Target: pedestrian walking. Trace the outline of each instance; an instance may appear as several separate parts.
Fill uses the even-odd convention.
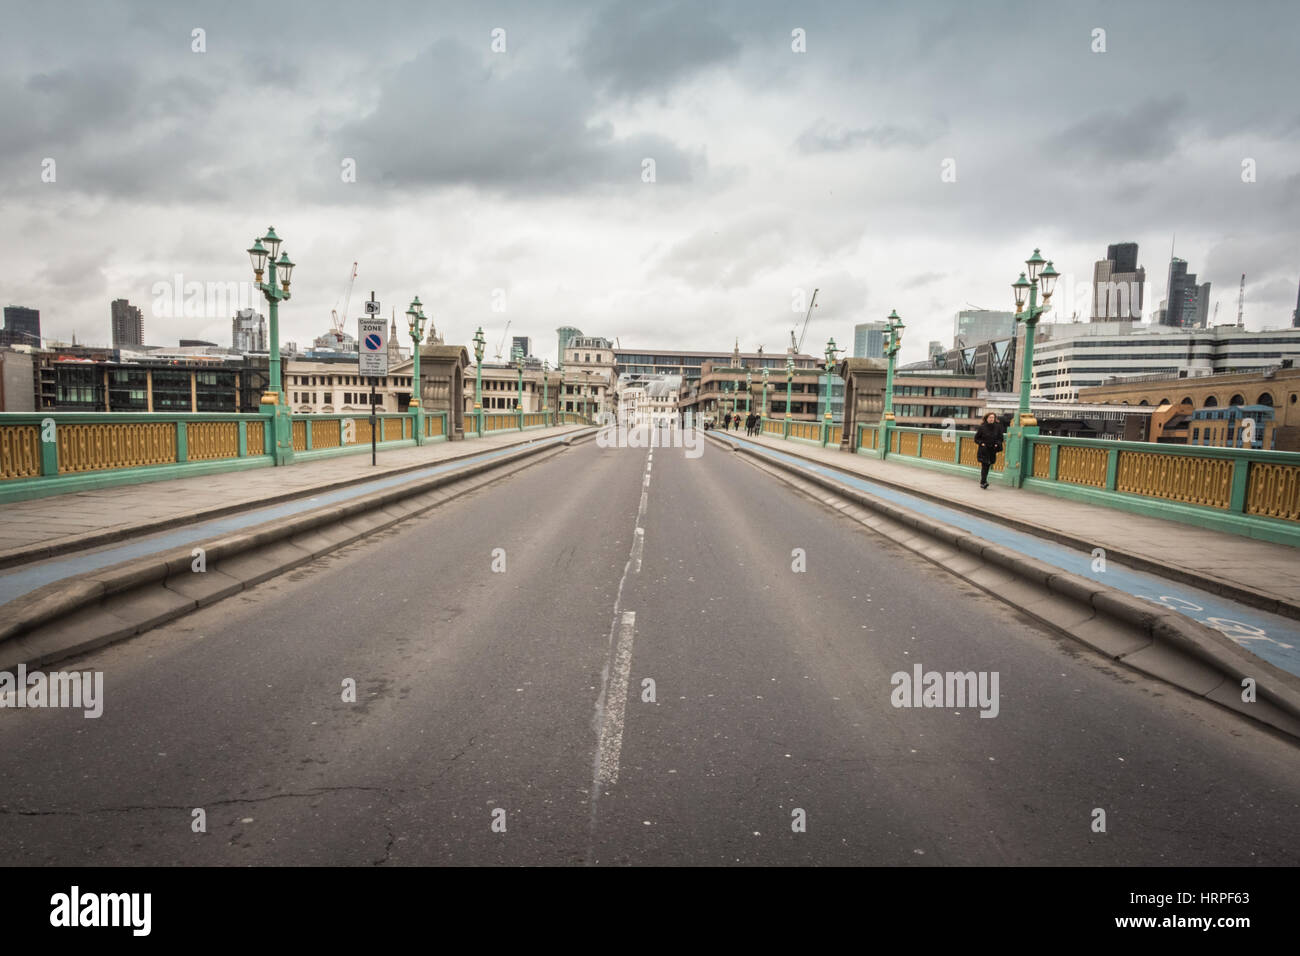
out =
[[[1003,431],[994,412],[988,412],[975,432],[974,439],[977,445],[977,459],[981,464],[980,488],[988,489],[987,477],[990,469],[1003,447]]]

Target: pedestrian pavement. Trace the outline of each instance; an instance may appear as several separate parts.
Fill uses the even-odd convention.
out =
[[[813,461],[919,496],[932,498],[1053,540],[1074,538],[1118,556],[1133,556],[1160,569],[1181,569],[1196,578],[1222,582],[1238,589],[1257,592],[1300,611],[1300,553],[1293,547],[1165,519],[1149,517],[1122,510],[995,484],[981,490],[976,476],[968,478],[891,459],[883,460],[764,435],[751,437],[733,430],[726,436]]]
[[[223,514],[256,508],[272,502],[313,495],[327,489],[398,474],[465,456],[470,456],[567,434],[588,426],[568,425],[555,427],[493,433],[481,438],[378,450],[376,465],[372,466],[370,454],[358,453],[297,461],[289,465],[184,477],[170,480],[121,485],[5,504],[0,522],[0,562],[12,563],[145,534]]]

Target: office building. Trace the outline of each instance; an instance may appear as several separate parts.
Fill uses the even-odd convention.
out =
[[[998,339],[1014,337],[1016,333],[1016,321],[1014,312],[979,309],[961,310],[955,318],[953,348],[959,349]]]
[[[888,325],[885,321],[856,324],[854,328],[854,337],[853,358],[883,358]]]
[[[1209,282],[1198,284],[1194,273],[1188,273],[1186,260],[1175,258],[1170,261],[1167,288],[1167,295],[1158,324],[1187,329],[1207,327],[1210,286]]]
[[[1095,263],[1093,279],[1093,300],[1091,321],[1140,321],[1143,313],[1145,270],[1137,264],[1138,244],[1130,242],[1109,245],[1106,258]]]
[[[111,302],[111,339],[113,348],[127,348],[143,345],[143,322],[141,309],[132,306],[127,299],[118,299]]]
[[[720,367],[731,366],[758,370],[765,367],[770,369],[772,375],[785,375],[787,352],[740,352],[737,348],[728,353],[699,351],[628,349],[614,348],[617,375],[637,376],[676,375],[687,381],[700,381],[704,363],[711,362]],[[823,364],[824,360],[810,355],[800,353],[793,356],[796,369],[811,369]]]
[[[516,352],[527,358],[533,355],[532,351],[531,338],[527,336],[512,336],[511,354],[512,358]]]
[[[24,345],[37,348],[41,347],[40,320],[39,310],[16,306],[5,306],[4,311],[4,328],[0,338],[0,345]]]
[[[557,329],[558,348],[557,353],[559,365],[563,366],[565,353],[569,342],[573,339],[581,337],[583,333],[578,328],[565,326]]]
[[[238,310],[232,321],[232,348],[239,352],[268,352],[266,322],[264,316],[250,308]]]

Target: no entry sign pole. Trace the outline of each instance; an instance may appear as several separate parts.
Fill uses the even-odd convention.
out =
[[[359,375],[369,378],[371,386],[369,422],[371,426],[372,444],[372,466],[377,465],[377,432],[379,423],[376,411],[377,400],[376,387],[380,377],[388,374],[387,362],[388,358],[387,327],[379,315],[380,303],[375,300],[373,290],[370,300],[365,303],[366,317],[358,319],[358,343]]]

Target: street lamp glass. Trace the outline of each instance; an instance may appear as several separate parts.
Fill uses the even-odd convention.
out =
[[[273,227],[269,227],[266,236],[262,237],[262,242],[264,243],[269,255],[273,260],[278,256],[280,245],[282,240],[276,234]]]
[[[246,251],[250,256],[255,273],[259,276],[264,272],[267,258],[267,251],[262,245],[260,239],[255,239],[255,244]]]
[[[276,263],[277,269],[277,274],[281,282],[283,288],[287,291],[295,264],[289,258],[286,252],[281,254]]]
[[[1022,311],[1026,302],[1031,285],[1027,280],[1025,275],[1022,271],[1017,281],[1012,284],[1014,292],[1017,312]]]
[[[1032,282],[1037,281],[1038,274],[1044,264],[1044,261],[1040,254],[1040,250],[1036,248],[1030,258],[1026,262],[1029,281]]]
[[[1050,260],[1039,275],[1038,279],[1040,286],[1040,290],[1045,301],[1051,298],[1059,274],[1054,268],[1053,264]]]

